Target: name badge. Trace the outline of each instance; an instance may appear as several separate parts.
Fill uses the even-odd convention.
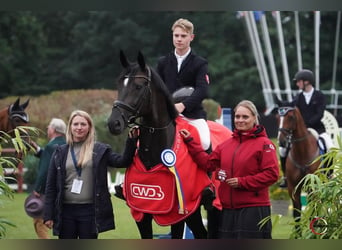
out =
[[[83,181],[84,180],[74,179],[73,182],[71,190],[71,192],[76,194],[80,194],[81,192]]]

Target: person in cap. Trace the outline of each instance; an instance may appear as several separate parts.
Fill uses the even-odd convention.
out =
[[[307,127],[316,130],[320,137],[324,140],[327,152],[333,145],[332,139],[327,133],[324,125],[321,120],[322,120],[326,106],[326,100],[324,94],[319,90],[315,89],[313,85],[315,81],[314,75],[312,71],[307,69],[302,69],[297,72],[294,77],[293,81],[296,85],[300,91],[291,103],[292,104],[298,107],[300,111],[305,123]],[[288,153],[288,149],[283,147],[279,147],[279,151],[281,167],[284,175],[279,186],[284,188],[287,187],[287,183],[285,173],[286,166],[285,164]]]
[[[61,119],[57,118],[52,118],[47,128],[47,136],[49,140],[48,144],[43,148],[40,147],[33,141],[30,143],[36,151],[35,156],[40,158],[38,168],[38,174],[34,185],[34,189],[32,193],[34,196],[43,200],[44,200],[45,189],[48,170],[49,165],[51,157],[57,145],[62,145],[66,143],[65,136],[66,130],[66,126],[65,122]],[[43,239],[49,239],[49,228],[44,224],[42,214],[39,216],[34,216],[33,219],[34,227],[38,238]]]

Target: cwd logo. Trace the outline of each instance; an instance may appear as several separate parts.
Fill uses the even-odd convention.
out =
[[[148,185],[135,183],[131,183],[130,187],[132,196],[136,198],[154,200],[161,200],[163,199],[165,195],[160,186],[154,185]]]

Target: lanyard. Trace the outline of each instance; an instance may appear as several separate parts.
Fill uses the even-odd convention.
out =
[[[82,169],[81,167],[78,167],[76,157],[73,146],[72,145],[70,150],[72,158],[74,165],[75,169],[79,177],[81,177]]]

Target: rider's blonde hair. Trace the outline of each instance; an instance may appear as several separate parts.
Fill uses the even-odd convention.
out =
[[[172,30],[173,32],[176,27],[179,27],[185,31],[190,34],[193,34],[194,30],[194,26],[193,25],[190,21],[186,19],[181,18],[177,20],[176,20],[172,26]]]

